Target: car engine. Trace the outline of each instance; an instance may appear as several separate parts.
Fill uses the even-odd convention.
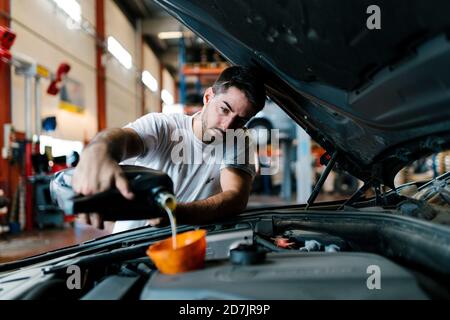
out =
[[[0,299],[57,299],[61,297],[85,300],[96,300],[141,299],[146,300],[185,299],[318,299],[426,299],[430,296],[421,286],[412,271],[379,254],[362,252],[356,243],[328,233],[294,229],[273,232],[270,221],[254,221],[211,227],[208,231],[205,268],[199,270],[173,275],[165,275],[159,272],[145,252],[150,242],[143,240],[122,242],[116,249],[84,254],[69,260],[57,262],[50,266],[36,266],[20,270],[12,275],[0,278]],[[81,268],[82,280],[77,290],[69,290],[67,284],[69,278],[68,269],[71,264]]]

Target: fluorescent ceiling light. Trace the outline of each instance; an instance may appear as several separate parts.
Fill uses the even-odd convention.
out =
[[[150,72],[146,70],[145,69],[142,73],[142,81],[151,91],[156,92],[158,88],[158,84],[156,79],[152,76]]]
[[[166,39],[177,39],[183,37],[183,32],[179,31],[173,31],[169,32],[160,32],[158,35],[159,38],[163,40]]]
[[[173,97],[167,90],[163,89],[161,93],[161,97],[163,101],[166,105],[173,105],[174,103],[174,99]]]
[[[109,35],[107,42],[108,50],[123,66],[127,69],[131,69],[132,67],[132,59],[131,55],[114,37],[110,36]]]
[[[53,0],[59,8],[65,12],[72,20],[78,23],[80,23],[82,19],[82,13],[80,4],[75,0]]]

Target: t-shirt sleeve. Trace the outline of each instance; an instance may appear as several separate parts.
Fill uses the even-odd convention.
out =
[[[221,165],[220,170],[227,168],[233,168],[244,171],[250,175],[252,179],[256,176],[255,161],[255,145],[251,135],[247,130],[240,130],[239,129],[240,133],[236,135],[237,139],[233,139],[234,141],[227,140],[224,155]]]
[[[169,136],[169,130],[167,120],[162,113],[150,113],[130,123],[123,127],[125,128],[131,128],[138,134],[142,141],[144,146],[144,153],[138,158],[144,158],[152,155],[159,147],[162,141]]]

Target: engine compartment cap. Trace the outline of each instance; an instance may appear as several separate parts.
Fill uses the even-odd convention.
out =
[[[241,244],[234,249],[230,250],[230,261],[235,265],[248,265],[259,264],[264,262],[266,257],[266,251],[256,246],[256,245]]]

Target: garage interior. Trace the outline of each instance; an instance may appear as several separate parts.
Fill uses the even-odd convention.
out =
[[[230,65],[217,51],[150,0],[0,0],[0,147],[0,263],[12,261],[108,235],[108,231],[83,224],[54,205],[48,195],[48,185],[53,174],[66,168],[76,166],[83,149],[99,131],[108,128],[121,127],[150,112],[194,114],[202,109],[204,90],[213,84],[218,75]],[[320,162],[326,151],[313,140],[271,100],[267,98],[265,107],[257,116],[253,126],[279,130],[279,141],[271,150],[269,157],[280,165],[275,174],[255,177],[248,208],[306,203],[315,185],[325,168]],[[416,162],[398,173],[395,184],[436,177],[450,170],[450,152],[442,152]],[[338,169],[331,172],[317,198],[318,202],[348,198],[361,187],[362,182]]]

